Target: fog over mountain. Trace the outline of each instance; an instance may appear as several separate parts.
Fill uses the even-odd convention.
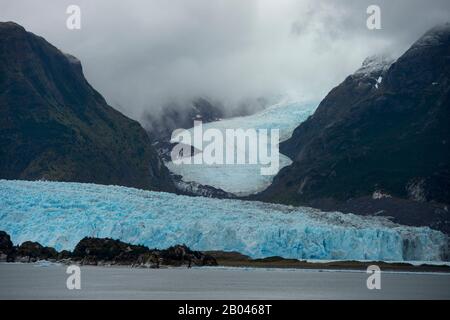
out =
[[[44,0],[40,1],[0,0],[0,21],[15,21],[31,31],[44,37],[63,51],[74,55],[82,61],[86,77],[105,97],[110,104],[132,118],[142,121],[145,113],[156,115],[164,104],[176,102],[182,107],[186,102],[201,96],[217,101],[229,109],[235,108],[243,100],[251,101],[258,98],[288,93],[306,100],[320,101],[329,90],[358,68],[365,57],[386,51],[398,57],[416,39],[435,24],[446,21],[450,15],[450,2],[446,0],[432,0],[432,4],[416,0],[350,0],[346,1],[318,0],[245,0],[189,0],[116,1],[113,7],[108,0]],[[375,3],[381,7],[382,29],[371,31],[366,28],[367,6]],[[71,3],[81,7],[81,30],[66,29],[66,9]]]

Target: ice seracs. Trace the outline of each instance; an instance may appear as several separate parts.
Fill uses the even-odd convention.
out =
[[[327,213],[304,207],[295,207],[229,199],[225,200],[197,197],[190,197],[123,187],[88,184],[38,181],[33,182],[0,180],[0,230],[6,231],[17,244],[27,240],[38,241],[42,245],[71,250],[84,236],[109,237],[135,244],[141,244],[151,247],[163,248],[183,243],[195,250],[214,250],[237,251],[255,258],[274,256],[302,259],[324,259],[389,260],[399,261],[406,260],[435,261],[448,259],[448,237],[442,233],[426,227],[419,228],[398,225],[383,217],[365,217],[335,212]]]

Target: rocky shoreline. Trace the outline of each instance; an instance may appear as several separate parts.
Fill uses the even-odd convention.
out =
[[[193,251],[185,245],[177,245],[164,249],[151,249],[145,246],[131,244],[108,238],[101,238],[85,237],[76,245],[73,251],[63,250],[59,252],[55,248],[43,246],[37,242],[26,241],[19,245],[14,246],[8,234],[0,230],[0,262],[14,262],[31,263],[43,260],[56,263],[101,266],[128,266],[136,268],[144,268],[209,266],[265,268],[313,269],[318,270],[354,270],[365,271],[369,265],[377,265],[384,271],[421,272],[450,272],[450,265],[428,264],[415,265],[405,262],[363,261],[342,261],[316,262],[278,257],[270,257],[259,259],[255,259],[237,252],[211,251]]]
[[[426,263],[418,265],[407,262],[364,261],[339,261],[313,262],[304,260],[288,259],[276,256],[258,259],[253,259],[247,256],[237,252],[207,251],[205,253],[215,258],[219,266],[247,268],[270,268],[320,270],[339,270],[366,271],[369,266],[376,265],[383,271],[414,272],[443,272],[450,273],[450,266],[445,264],[438,264]]]
[[[123,265],[137,267],[158,268],[161,266],[185,266],[189,267],[194,266],[217,266],[217,262],[212,256],[199,251],[194,251],[183,245],[176,245],[163,250],[155,249],[151,249],[145,246],[129,244],[121,241],[108,238],[99,238],[85,237],[76,245],[73,251],[63,250],[59,252],[55,248],[43,246],[37,242],[26,241],[17,246],[14,246],[9,235],[5,231],[0,231],[0,262],[23,262],[27,263],[45,260],[52,262],[58,262],[67,264],[74,263],[82,265]]]

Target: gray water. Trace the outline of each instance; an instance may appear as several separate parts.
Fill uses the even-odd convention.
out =
[[[81,290],[67,290],[66,285],[66,265],[12,264],[2,263],[0,267],[0,299],[450,299],[450,274],[436,273],[381,273],[381,290],[368,290],[366,284],[368,275],[364,272],[336,271],[232,268],[207,268],[135,269],[124,267],[99,267],[85,266],[81,267]]]

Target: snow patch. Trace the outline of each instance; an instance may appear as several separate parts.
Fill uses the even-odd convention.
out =
[[[390,66],[396,61],[391,56],[385,54],[381,55],[374,55],[369,57],[364,60],[362,66],[353,74],[365,77],[371,77],[375,74],[382,74],[390,68]],[[376,83],[381,84],[382,77],[378,76],[376,79]]]
[[[377,200],[375,199],[391,198],[392,196],[388,194],[381,192],[383,191],[377,190],[373,192],[372,199]]]

